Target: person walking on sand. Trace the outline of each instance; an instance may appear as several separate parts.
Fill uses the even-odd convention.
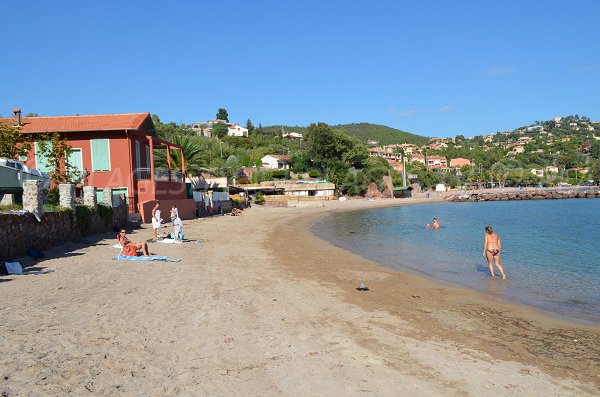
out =
[[[161,212],[159,208],[161,204],[157,201],[154,206],[152,210],[152,219],[153,235],[153,239],[158,239],[158,229],[159,229],[162,222],[162,220],[160,216]]]
[[[502,279],[506,279],[506,275],[500,263],[500,257],[501,243],[500,238],[493,230],[491,226],[485,226],[484,244],[483,251],[483,256],[487,259],[491,278],[495,277],[494,273],[494,269],[492,263],[494,261],[496,266],[502,275]]]
[[[433,222],[432,227],[434,230],[439,230],[440,226],[439,222],[437,218],[433,218]]]

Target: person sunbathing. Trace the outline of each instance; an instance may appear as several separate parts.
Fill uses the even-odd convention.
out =
[[[129,256],[137,256],[137,251],[142,250],[144,256],[149,256],[148,246],[146,242],[131,242],[126,236],[126,231],[123,229],[121,229],[118,236],[118,240],[122,247],[121,254]]]

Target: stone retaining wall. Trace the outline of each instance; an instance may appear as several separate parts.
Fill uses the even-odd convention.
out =
[[[475,193],[465,193],[446,196],[445,200],[453,202],[497,201],[520,200],[564,199],[575,198],[600,198],[600,190],[594,189],[596,190],[545,190],[523,191],[497,192]]]
[[[66,242],[78,242],[85,236],[111,231],[115,228],[125,227],[127,221],[127,206],[113,207],[113,215],[111,224],[107,225],[96,210],[91,212],[89,228],[82,233],[79,228],[75,214],[71,211],[57,212],[45,212],[40,223],[33,214],[28,212],[23,214],[7,213],[0,213],[0,260],[10,260],[25,256],[28,249],[34,247],[41,250],[45,250],[62,244]]]

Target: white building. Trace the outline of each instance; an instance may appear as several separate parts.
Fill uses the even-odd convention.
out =
[[[228,128],[227,136],[248,137],[248,129],[238,125],[234,123],[229,123],[224,120],[210,120],[205,122],[196,122],[192,123],[191,128],[195,131],[197,135],[208,137],[211,137],[214,124],[219,123],[225,123]]]
[[[241,137],[248,137],[248,129],[233,123],[227,123],[228,128],[228,132],[227,134],[228,136]]]
[[[289,156],[285,155],[266,155],[261,159],[262,167],[270,169],[290,169]]]

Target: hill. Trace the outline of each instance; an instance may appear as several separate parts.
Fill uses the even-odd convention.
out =
[[[429,138],[381,125],[366,123],[354,123],[348,124],[333,125],[332,127],[343,131],[349,135],[354,137],[366,144],[369,141],[377,141],[379,145],[385,145],[399,143],[410,143],[419,145],[423,145],[429,143]],[[283,127],[284,132],[295,132],[303,134],[306,133],[307,127],[293,126],[269,126],[263,127],[263,131],[272,133],[280,131]]]

